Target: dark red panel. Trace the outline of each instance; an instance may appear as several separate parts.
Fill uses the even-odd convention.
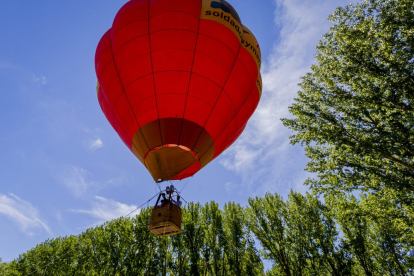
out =
[[[185,71],[190,72],[192,65],[194,52],[186,50],[171,49],[161,50],[163,51],[152,52],[152,60],[154,72],[167,71]]]
[[[118,77],[119,76],[113,76],[112,80],[108,82],[109,83],[104,82],[104,86],[103,93],[105,95],[106,99],[110,105],[111,106],[115,106],[115,104],[117,101],[119,97],[123,92],[123,89]]]
[[[215,59],[221,63],[229,70],[231,70],[235,61],[236,56],[230,49],[230,48],[221,42],[211,37],[200,34],[198,38],[197,48],[196,51],[200,53]]]
[[[99,62],[100,62],[99,60],[104,52],[111,48],[111,41],[110,37],[111,33],[111,29],[110,29],[103,35],[98,44],[95,55],[95,67],[97,68]],[[98,76],[100,75],[98,74],[97,74]],[[97,71],[98,73],[98,70]]]
[[[212,106],[214,106],[222,90],[222,88],[208,78],[192,73],[191,80],[189,91],[189,95],[196,97],[204,101],[208,104]]]
[[[222,118],[223,121],[225,125],[228,125],[236,113],[236,110],[235,110],[232,102],[228,95],[224,92],[220,94],[220,96],[215,107],[215,109]]]
[[[116,34],[112,35],[113,39],[112,41],[112,45],[113,51],[116,55],[120,47],[132,40],[137,38],[148,34],[148,21],[136,21],[121,28]]]
[[[137,118],[143,115],[152,110],[156,109],[157,105],[156,101],[155,96],[153,96],[143,99],[134,105],[133,106],[133,111],[135,115],[136,119]],[[154,120],[158,118],[156,117],[152,119]]]
[[[219,41],[228,46],[229,49],[235,54],[237,54],[239,50],[240,46],[240,42],[239,40],[233,32],[223,25],[219,23],[213,21],[207,20],[201,20],[200,22],[200,26],[199,33],[214,38]]]
[[[237,80],[243,88],[243,90],[249,91],[246,93],[249,94],[251,90],[257,79],[257,75],[253,80],[246,68],[240,60],[237,60],[233,68],[232,73],[232,74]]]
[[[157,99],[158,109],[159,118],[182,118],[184,110],[186,95],[180,94],[163,94],[161,95],[157,95]],[[161,131],[163,139],[162,139],[164,144],[178,144],[180,133],[181,122],[178,120],[173,122],[173,125],[170,121],[170,124],[161,124]]]
[[[123,45],[116,53],[114,57],[118,70],[122,70],[123,67],[130,61],[143,55],[151,53],[150,52],[149,36],[148,35],[144,35],[136,38]]]
[[[163,94],[161,95],[157,95],[157,104],[158,106],[159,118],[182,118],[183,116],[184,108],[186,97],[186,95],[180,94]]]
[[[131,60],[127,63],[122,68],[118,68],[119,72],[124,88],[128,87],[131,83],[147,75],[152,73],[151,66],[151,61],[150,54],[146,54],[137,57]]]
[[[244,130],[246,126],[246,124],[242,126],[241,126],[238,131],[235,132],[227,131],[227,133],[222,135],[217,139],[215,143],[216,149],[213,159],[217,157],[219,155],[231,145],[241,134]]]
[[[184,117],[185,118],[196,123],[201,126],[204,126],[212,110],[212,106],[201,100],[190,95],[189,95],[187,99],[187,102]]]
[[[131,124],[133,119],[130,112],[131,108],[129,103],[124,95],[121,95],[115,105],[113,109],[114,113],[117,114],[118,119],[121,125],[126,129],[128,129]]]
[[[249,88],[243,88],[242,86],[233,75],[231,75],[228,80],[227,82],[224,90],[231,100],[236,111],[240,109],[244,102],[245,97],[242,96],[245,95],[249,92]]]
[[[219,135],[225,127],[225,125],[221,117],[218,113],[217,111],[213,110],[213,111],[210,116],[205,127],[205,129],[210,135],[213,140],[217,139]]]
[[[107,67],[113,60],[112,52],[110,48],[109,48],[101,55],[96,64],[96,71],[98,78],[102,76],[103,72],[105,71]]]
[[[193,32],[182,30],[163,30],[152,33],[150,36],[151,42],[151,51],[154,52],[161,50],[168,49],[180,49],[185,50],[194,51],[197,37],[197,34]]]
[[[126,94],[132,106],[134,106],[139,102],[147,98],[156,96],[155,95],[153,78],[152,74],[149,74],[132,82],[126,89]]]
[[[178,29],[191,31],[196,33],[198,31],[199,23],[199,18],[193,15],[181,12],[165,12],[156,15],[150,19],[149,24],[149,29],[151,33],[161,30],[168,29]]]
[[[248,51],[243,47],[242,47],[238,56],[239,61],[243,64],[245,68],[248,72],[250,76],[251,80],[253,80],[257,79],[258,75],[258,72],[256,63],[254,59]]]
[[[149,0],[133,0],[127,2],[118,12],[115,18],[112,27],[112,31],[114,35],[122,28],[127,25],[137,21],[148,21],[148,8]]]
[[[193,68],[193,72],[199,75],[203,76],[212,81],[221,87],[224,87],[226,81],[230,71],[219,62],[216,60],[202,54],[196,53],[195,55]]]
[[[99,92],[98,93],[98,100],[100,97],[101,108],[107,119],[111,125],[115,130],[118,134],[121,139],[127,147],[131,149],[132,147],[132,143],[127,133],[122,127],[119,123],[113,112],[108,104],[106,100],[103,96],[101,91]]]
[[[167,71],[165,72],[158,72],[154,74],[154,76],[156,87],[156,91],[157,95],[168,94],[182,94],[186,95],[188,90],[188,85],[190,77],[190,72],[172,71]]]
[[[105,87],[109,85],[113,80],[116,77],[118,77],[116,67],[112,60],[105,68],[102,72],[102,74],[98,77],[99,82],[103,87],[104,93],[105,91]],[[108,92],[110,92],[109,90]]]
[[[200,15],[201,7],[201,0],[173,0],[175,1],[167,0],[151,0],[150,14],[150,18],[151,18],[158,14],[166,12],[174,11],[178,11],[186,13],[188,13],[197,17],[201,16]]]
[[[137,118],[138,122],[141,126],[144,126],[149,123],[153,121],[158,119],[158,110],[155,108],[148,112],[141,115]]]

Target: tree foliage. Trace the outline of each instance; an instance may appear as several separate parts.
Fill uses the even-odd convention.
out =
[[[326,206],[318,198],[309,194],[305,196],[292,191],[285,202],[278,194],[267,194],[262,198],[250,198],[248,207],[244,208],[232,202],[226,204],[222,210],[214,201],[203,206],[198,203],[189,203],[183,210],[182,234],[164,238],[158,238],[147,230],[151,209],[143,209],[135,218],[120,218],[88,230],[79,235],[48,240],[25,253],[11,263],[0,265],[3,275],[90,275],[178,275],[182,276],[199,275],[297,275],[302,276],[317,275],[405,275],[412,271],[414,254],[412,248],[404,247],[403,238],[398,233],[394,225],[388,221],[377,221],[366,218],[363,214],[362,204],[354,198],[335,199],[336,204],[328,198]],[[272,269],[265,272],[262,257],[272,263]],[[259,250],[256,245],[258,240],[263,247]]]
[[[314,197],[308,194],[306,197],[298,193],[291,192],[285,203],[279,195],[266,194],[264,198],[249,199],[249,226],[264,248],[263,254],[265,258],[274,261],[273,273],[277,275],[350,275],[353,261],[350,255],[346,255],[342,249],[334,219],[327,207]]]
[[[31,273],[43,275],[190,275],[264,275],[262,262],[253,239],[247,229],[243,208],[239,204],[231,203],[225,206],[224,211],[220,210],[216,203],[212,202],[202,206],[197,203],[189,203],[183,210],[182,234],[164,238],[158,238],[147,230],[151,208],[141,210],[140,214],[133,218],[121,218],[108,222],[103,225],[90,229],[79,235],[48,240],[23,254],[9,265],[16,274],[8,275],[27,275]]]
[[[401,237],[401,247],[414,247],[413,229],[414,225],[414,15],[414,0],[367,0],[359,4],[337,9],[329,18],[333,25],[317,46],[316,63],[300,84],[301,90],[290,109],[295,118],[283,120],[284,124],[296,133],[290,138],[292,143],[304,144],[307,155],[310,159],[306,170],[317,174],[318,178],[306,180],[316,192],[336,197],[340,200],[357,190],[362,191],[360,206],[363,218],[390,223],[393,228],[393,236]]]
[[[318,173],[320,179],[309,181],[314,187],[323,191],[332,191],[334,187],[344,189],[361,189],[376,191],[386,187],[411,195],[414,191],[414,49],[414,2],[410,0],[370,0],[357,5],[338,9],[329,19],[334,23],[317,48],[316,64],[312,66],[312,72],[307,74],[300,85],[302,89],[289,111],[297,117],[293,119],[284,119],[284,124],[296,132],[291,138],[291,142],[306,144],[306,151],[311,160],[307,167],[309,171]],[[407,201],[412,202],[411,196]]]

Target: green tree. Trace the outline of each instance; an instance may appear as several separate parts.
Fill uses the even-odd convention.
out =
[[[307,193],[306,197],[293,191],[288,195],[288,199],[285,203],[279,195],[267,193],[264,198],[254,198],[249,200],[249,226],[262,244],[265,258],[274,261],[274,266],[268,275],[351,275],[353,259],[351,255],[344,252],[338,234],[333,216],[329,209],[316,198]]]
[[[240,205],[233,202],[229,203],[225,204],[223,212],[223,217],[225,241],[224,246],[225,259],[227,260],[228,266],[229,274],[238,276],[243,275],[263,275],[263,265],[257,251],[254,247],[254,242],[247,224],[247,219],[244,210]]]
[[[9,264],[2,261],[1,257],[0,259],[0,275],[6,275],[6,272],[7,274]]]
[[[344,189],[350,188],[380,190],[384,185],[402,192],[410,193],[414,192],[414,32],[414,2],[410,0],[370,0],[357,5],[338,9],[329,19],[334,23],[317,48],[316,64],[312,66],[312,72],[307,74],[300,85],[302,89],[289,111],[297,118],[283,120],[285,125],[297,132],[291,139],[292,143],[304,143],[311,161],[308,165],[308,170],[319,173],[320,180],[310,181],[315,188],[330,190],[334,187]]]
[[[300,84],[301,90],[290,109],[295,118],[283,120],[284,125],[296,132],[290,139],[293,144],[299,143],[305,145],[306,154],[310,159],[306,170],[317,174],[318,178],[306,180],[315,192],[340,198],[342,193],[351,193],[356,190],[363,191],[361,206],[363,215],[378,220],[385,221],[390,220],[394,226],[394,236],[405,237],[398,246],[405,248],[414,248],[413,230],[414,224],[414,15],[414,0],[367,0],[358,4],[337,9],[329,18],[333,25],[317,46],[316,63]]]
[[[205,244],[203,248],[203,255],[206,263],[207,269],[209,274],[218,276],[227,275],[228,264],[226,262],[225,252],[226,238],[224,230],[223,213],[219,208],[218,204],[214,202],[210,202],[205,205],[202,209],[202,216],[206,226],[205,231]]]
[[[354,256],[359,267],[359,271],[363,271],[364,275],[407,275],[412,267],[413,260],[412,249],[406,247],[404,240],[406,237],[402,236],[395,224],[389,219],[382,219],[382,215],[377,219],[365,214],[366,205],[364,206],[365,201],[358,200],[355,196],[343,196],[339,197],[327,197],[327,203],[335,214],[343,234],[344,251]]]

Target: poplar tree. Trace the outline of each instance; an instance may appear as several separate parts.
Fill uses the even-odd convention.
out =
[[[362,206],[364,215],[383,220],[392,220],[395,224],[400,236],[407,235],[404,246],[414,247],[413,231],[414,225],[414,14],[414,0],[367,0],[356,4],[337,9],[329,18],[333,25],[317,46],[316,63],[311,68],[311,72],[305,75],[300,85],[301,90],[289,110],[295,117],[283,120],[284,125],[293,130],[294,134],[291,138],[291,143],[305,145],[306,154],[310,159],[306,169],[318,176],[314,178],[306,181],[316,193],[335,195],[339,198],[341,193],[353,193],[361,190]]]
[[[329,209],[315,197],[309,194],[305,196],[292,191],[285,202],[279,195],[267,193],[263,199],[258,197],[249,199],[248,218],[249,226],[263,247],[262,253],[265,258],[273,262],[273,269],[267,273],[271,275],[284,275],[288,276],[295,275],[359,275],[352,273],[353,257],[345,252],[337,230],[333,216]]]
[[[414,12],[414,2],[410,0],[370,0],[357,5],[340,8],[329,18],[333,25],[318,46],[316,57],[317,62],[303,79],[298,97],[290,108],[291,113],[297,117],[293,119],[284,119],[284,124],[296,132],[291,138],[292,143],[306,144],[306,151],[311,160],[307,167],[310,171],[319,173],[320,180],[309,182],[317,188],[352,188],[380,190],[384,185],[405,192],[414,192]]]

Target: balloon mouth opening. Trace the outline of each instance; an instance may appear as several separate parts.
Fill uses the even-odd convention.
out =
[[[146,160],[149,154],[158,150],[162,148],[172,148],[177,147],[187,152],[190,152],[199,162],[199,158],[197,154],[197,151],[195,152],[191,150],[191,149],[187,147],[182,145],[172,144],[163,144],[165,145],[155,147],[147,152],[145,156],[144,155],[144,160]]]
[[[144,158],[145,165],[154,179],[157,183],[169,180],[178,180],[192,175],[200,169],[200,160],[196,153],[189,148],[181,145],[173,144],[167,144],[155,147],[147,152]]]

